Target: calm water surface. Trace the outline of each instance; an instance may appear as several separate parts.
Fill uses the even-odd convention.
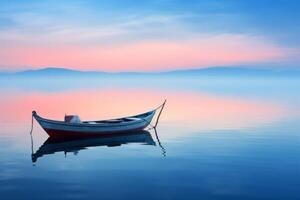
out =
[[[215,79],[209,78],[201,80],[175,78],[148,80],[143,78],[129,79],[107,79],[101,80],[75,80],[66,79],[52,80],[48,79],[38,80],[1,80],[0,112],[0,199],[175,199],[300,199],[300,80],[278,79]],[[140,134],[82,142],[67,141],[59,146],[53,141],[46,141],[48,136],[35,121],[32,138],[33,144],[29,133],[31,126],[31,111],[36,110],[40,115],[48,118],[63,119],[64,114],[79,114],[83,120],[101,119],[119,117],[143,112],[158,106],[166,97],[168,101],[156,132],[152,130]]]

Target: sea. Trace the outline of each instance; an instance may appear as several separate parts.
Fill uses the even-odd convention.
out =
[[[174,200],[179,199],[232,200],[263,199],[300,200],[300,79],[296,77],[209,77],[195,77],[183,76],[159,77],[133,76],[128,77],[124,76],[106,77],[79,77],[75,78],[65,77],[0,78],[0,200],[17,199],[141,199]],[[107,136],[102,138],[83,140],[52,140],[36,121],[32,119],[32,110],[36,111],[40,116],[51,119],[64,120],[65,115],[77,115],[83,120],[92,120],[111,119],[143,113],[158,107],[166,98],[166,103],[155,129],[150,126],[142,132],[125,135]],[[152,122],[153,126],[157,118],[157,113]]]

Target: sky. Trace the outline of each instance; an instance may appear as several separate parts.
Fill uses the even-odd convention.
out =
[[[300,1],[296,0],[175,0],[52,0],[13,0],[0,0],[0,70],[18,70],[51,67],[63,67],[82,70],[120,71],[164,71],[176,69],[187,69],[220,66],[240,66],[268,68],[300,68]]]

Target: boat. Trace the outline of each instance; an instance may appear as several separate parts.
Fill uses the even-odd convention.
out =
[[[81,121],[78,116],[66,116],[64,121],[53,120],[44,118],[38,115],[36,111],[32,111],[32,120],[35,119],[45,131],[49,136],[85,136],[83,137],[90,136],[105,135],[125,133],[140,131],[144,129],[149,126],[157,110],[160,109],[156,122],[154,127],[156,127],[161,113],[164,107],[166,99],[163,104],[155,109],[144,113],[127,117],[120,118],[107,120],[87,121]]]
[[[155,146],[156,144],[151,135],[148,131],[143,130],[137,132],[131,133],[112,135],[107,135],[95,137],[78,137],[74,136],[66,137],[62,137],[50,136],[39,148],[34,154],[32,148],[32,152],[31,159],[34,164],[37,160],[37,159],[45,155],[52,154],[59,152],[64,152],[66,156],[66,154],[70,152],[74,153],[76,155],[80,150],[84,150],[90,147],[104,146],[111,147],[121,146],[122,145],[132,143],[138,143],[144,145],[151,145]]]

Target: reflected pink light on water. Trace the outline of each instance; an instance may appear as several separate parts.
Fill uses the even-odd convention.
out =
[[[170,125],[204,129],[220,129],[227,127],[237,128],[251,126],[262,123],[277,120],[287,115],[284,110],[277,106],[266,102],[251,101],[231,98],[227,97],[220,97],[198,93],[183,93],[156,91],[149,91],[124,89],[102,90],[84,91],[75,91],[60,93],[24,93],[26,92],[11,93],[1,97],[0,102],[0,106],[2,113],[0,117],[1,124],[10,123],[30,123],[32,110],[36,110],[43,117],[62,120],[65,114],[78,114],[84,120],[93,120],[120,117],[144,112],[153,109],[162,103],[165,97],[168,99],[167,105],[161,119],[163,123]]]

